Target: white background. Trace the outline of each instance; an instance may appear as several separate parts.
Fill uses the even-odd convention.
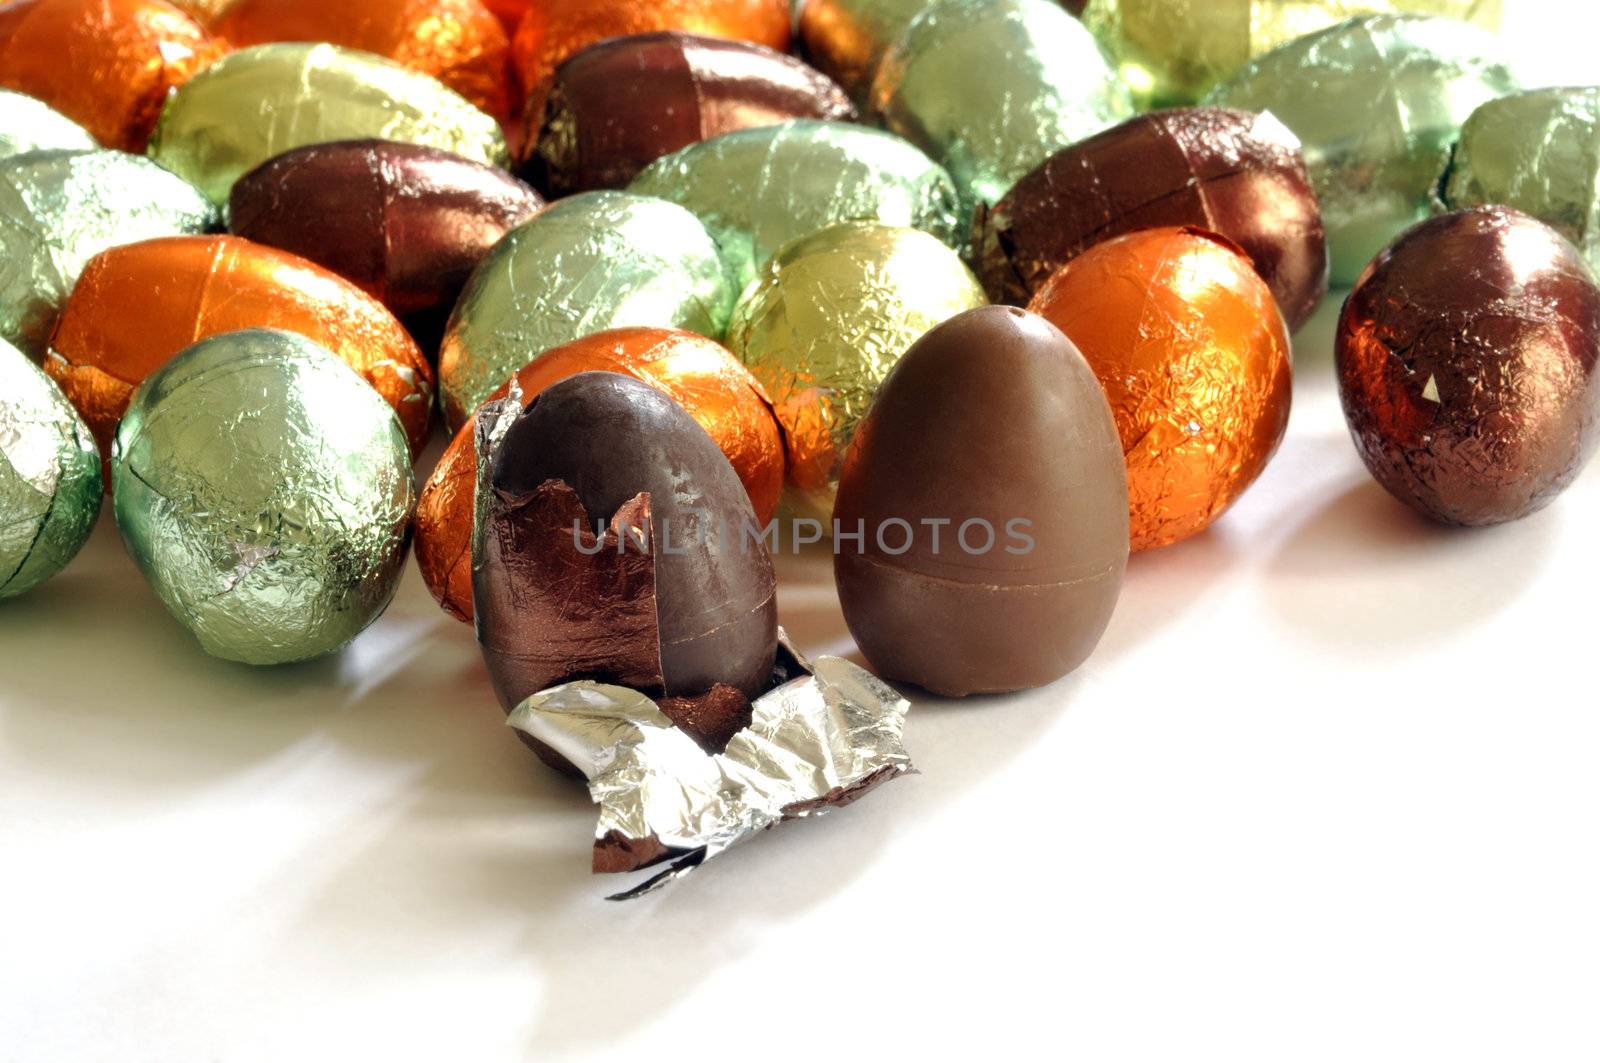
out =
[[[869,1052],[1058,1055],[1087,1060],[1593,1060],[1600,1055],[1600,722],[1594,690],[1600,566],[1600,465],[1546,513],[1504,529],[1460,533],[1420,523],[1367,478],[1343,430],[1329,367],[1335,298],[1298,340],[1296,407],[1287,443],[1267,475],[1210,535],[1134,562],[1125,595],[1100,653],[1075,677],[1024,697],[916,705],[907,738],[924,775],[891,784],[842,814],[767,835],[655,898],[616,906],[586,869],[593,814],[583,791],[543,770],[504,729],[469,629],[439,613],[412,569],[394,608],[344,655],[312,666],[261,672],[206,659],[140,581],[107,518],[70,572],[24,600],[0,605],[0,1060],[518,1059],[579,1056],[861,1059]],[[849,652],[825,555],[783,561],[782,620],[809,651]],[[1511,35],[1539,51],[1548,81],[1583,78],[1593,34],[1539,32],[1566,5],[1523,3]]]

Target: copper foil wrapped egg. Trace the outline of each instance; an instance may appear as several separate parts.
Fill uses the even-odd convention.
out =
[[[1273,292],[1292,331],[1309,319],[1328,288],[1328,253],[1320,216],[1296,137],[1271,115],[1214,108],[1193,108],[1144,114],[1057,153],[1017,184],[992,211],[980,211],[973,230],[985,285],[995,300],[1023,304],[1061,265],[1100,241],[1140,229],[1189,225],[1220,233],[1244,249]]]
[[[507,166],[511,158],[504,134],[496,120],[435,79],[378,56],[332,45],[286,43],[254,46],[232,54],[189,82],[168,101],[149,147],[155,160],[192,182],[218,204],[226,203],[235,180],[274,156],[311,144],[373,138],[436,147],[488,165]]]
[[[826,522],[832,512],[839,468],[847,448],[882,381],[911,344],[936,325],[958,313],[986,304],[980,284],[952,250],[925,232],[870,223],[853,222],[836,225],[788,245],[768,262],[736,307],[727,338],[729,348],[750,368],[772,399],[786,438],[790,504],[802,514]]]
[[[531,0],[513,38],[513,58],[525,89],[537,90],[560,64],[583,49],[604,39],[664,31],[676,31],[748,41],[780,51],[788,51],[792,18],[788,0],[585,0],[579,4],[566,0]]]
[[[526,155],[521,174],[552,196],[603,188],[621,188],[652,161],[693,143],[734,131],[771,125],[793,118],[855,120],[857,111],[839,87],[801,62],[757,44],[677,33],[658,33],[612,39],[589,46],[564,62],[534,95],[527,114]]]
[[[633,328],[598,333],[542,353],[515,374],[519,400],[525,407],[550,385],[583,372],[599,371],[623,374],[641,380],[674,399],[717,443],[744,485],[759,523],[771,520],[784,484],[784,451],[782,435],[768,399],[753,376],[719,344],[696,334],[673,329]],[[458,431],[422,490],[416,516],[416,555],[426,583],[443,608],[458,619],[472,621],[471,544],[478,456],[473,424],[469,422]],[[510,383],[489,396],[491,402],[508,396]]]
[[[1414,227],[1372,263],[1348,298],[1339,325],[1335,350],[1341,399],[1356,447],[1375,479],[1394,496],[1428,517],[1454,525],[1490,525],[1518,519],[1546,506],[1577,477],[1595,450],[1600,413],[1600,288],[1576,249],[1552,228],[1516,210],[1488,205],[1441,216]]]
[[[1132,548],[1137,551],[1175,543],[1207,528],[1258,478],[1285,435],[1291,401],[1291,353],[1286,329],[1270,291],[1240,249],[1214,234],[1190,228],[1165,228],[1134,233],[1097,245],[1072,260],[1038,291],[1029,308],[1054,323],[1078,346],[1106,390],[1127,458]]]
[[[343,279],[304,259],[232,236],[156,239],[112,250],[92,260],[68,302],[51,341],[46,367],[84,416],[102,446],[107,446],[137,387],[181,351],[207,336],[248,329],[279,329],[297,333],[330,350],[364,378],[395,411],[414,450],[425,441],[431,417],[433,378],[428,362],[400,324],[382,305]]]
[[[878,674],[948,696],[1004,692],[1044,685],[1072,671],[1090,655],[1105,630],[1120,591],[1129,551],[1127,476],[1116,426],[1097,378],[1069,340],[1048,322],[1013,307],[984,307],[954,317],[916,341],[884,383],[847,454],[838,492],[835,573],[845,619]]]
[[[227,52],[227,46],[211,37],[196,20],[162,0],[14,0],[0,6],[0,86],[36,97],[84,126],[103,146],[142,152],[169,93]]]
[[[839,83],[857,100],[865,101],[869,94],[874,74],[883,56],[909,25],[913,18],[929,5],[930,0],[800,0],[797,28],[807,59]]]
[[[78,124],[39,100],[23,94],[0,89],[0,161],[18,155],[41,150],[94,150],[99,146],[92,136]]]
[[[511,81],[509,36],[498,20],[477,0],[364,0],[351,4],[328,3],[324,0],[234,0],[211,22],[212,31],[237,47],[289,41],[324,42],[380,55],[438,80],[502,122],[510,120],[515,93]]]
[[[453,305],[474,268],[505,234],[533,217],[545,204],[536,192],[504,171],[438,149],[386,141],[364,140],[309,146],[279,155],[238,180],[231,193],[230,227],[234,234],[302,256],[346,278],[403,318],[438,312]]]

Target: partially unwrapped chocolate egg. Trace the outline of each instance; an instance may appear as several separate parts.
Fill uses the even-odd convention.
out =
[[[1335,351],[1343,407],[1358,450],[1373,476],[1394,496],[1428,517],[1450,524],[1487,525],[1516,520],[1546,506],[1579,475],[1600,441],[1600,288],[1576,249],[1552,228],[1509,208],[1486,206],[1443,215],[1412,228],[1373,262],[1352,291],[1341,316]]]
[[[910,682],[945,696],[1003,692],[1045,685],[1077,668],[1099,643],[1118,597],[1129,553],[1127,476],[1116,426],[1099,383],[1080,353],[1060,331],[1038,316],[1011,307],[984,307],[954,317],[918,339],[885,381],[847,454],[836,504],[835,573],[846,622],[874,670],[887,679]]]
[[[18,155],[41,150],[94,150],[99,146],[93,137],[80,125],[41,101],[21,93],[0,89],[0,161]]]

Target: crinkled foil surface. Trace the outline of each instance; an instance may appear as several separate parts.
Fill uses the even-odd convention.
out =
[[[0,336],[37,361],[43,358],[60,309],[90,258],[113,246],[171,235],[203,232],[217,225],[218,213],[191,185],[147,159],[118,151],[43,151],[0,161]]]
[[[451,430],[457,430],[492,393],[542,351],[606,329],[635,326],[679,327],[717,340],[725,332],[734,296],[713,240],[695,216],[673,203],[627,193],[604,191],[568,196],[506,236],[477,269],[452,314],[441,348],[439,368],[444,411]]]
[[[935,0],[911,25],[881,62],[872,91],[871,106],[888,128],[924,148],[950,171],[969,206],[980,201],[993,206],[1012,184],[1059,149],[1133,114],[1132,98],[1089,33],[1053,0]]]
[[[664,198],[688,208],[706,225],[721,251],[736,291],[742,292],[765,262],[786,244],[841,221],[861,220],[924,230],[954,248],[965,234],[959,228],[957,191],[948,174],[917,148],[897,136],[853,124],[799,120],[776,126],[730,133],[686,148],[651,165],[629,186],[632,192]]]
[[[377,56],[328,44],[267,44],[236,52],[193,79],[170,97],[150,144],[151,157],[197,186],[216,203],[225,204],[235,180],[269,158],[300,146],[343,140],[372,138],[437,147],[489,165],[508,167],[510,158],[505,136],[495,119],[434,79]]]
[[[1428,214],[1433,189],[1463,122],[1483,102],[1518,90],[1516,75],[1498,56],[1499,47],[1491,34],[1454,20],[1413,16],[1364,16],[1287,44],[1257,59],[1209,96],[1209,102],[1251,110],[1270,110],[1300,137],[1329,240],[1334,285],[1351,285],[1373,256],[1403,230]]]
[[[94,150],[99,146],[92,136],[79,125],[41,101],[20,93],[0,89],[0,161],[29,152],[43,150]]]
[[[16,596],[47,580],[66,566],[88,538],[98,515],[102,496],[100,457],[86,426],[54,384],[16,348],[0,340],[0,599]]]
[[[588,682],[571,683],[536,694],[514,709],[508,723],[556,750],[588,776],[591,794],[600,810],[595,839],[654,840],[681,856],[664,871],[612,899],[633,899],[673,881],[736,844],[786,820],[822,814],[851,801],[879,783],[915,771],[902,739],[909,703],[869,673],[844,660],[827,656],[816,661],[813,674],[787,682],[754,701],[752,725],[734,736],[723,753],[709,756],[646,696],[627,688]]]
[[[736,309],[728,331],[728,345],[764,385],[787,437],[791,505],[802,514],[826,521],[831,515],[839,468],[847,447],[883,380],[911,344],[936,325],[961,312],[988,303],[980,284],[955,253],[925,231],[848,221],[790,244],[765,266]]]
[[[382,613],[392,598],[404,565],[414,493],[407,443],[393,412],[361,378],[329,352],[295,333],[257,330],[224,334],[194,345],[145,382],[120,426],[111,461],[117,522],[130,553],[167,607],[216,656],[252,664],[276,664],[317,657],[344,646]]]
[[[1519,209],[1554,227],[1578,247],[1592,268],[1600,269],[1600,87],[1549,88],[1505,97],[1482,105],[1463,126],[1453,159],[1440,186],[1440,208],[1448,210],[1495,203]]]
[[[909,25],[913,18],[928,6],[929,0],[800,0],[797,28],[808,60],[837,81],[859,102],[867,98],[878,62]]]

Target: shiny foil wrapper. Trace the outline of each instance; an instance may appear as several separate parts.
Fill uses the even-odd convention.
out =
[[[666,869],[610,900],[635,899],[678,879],[742,841],[783,822],[825,814],[850,803],[882,783],[916,771],[902,741],[909,703],[872,675],[843,659],[823,656],[813,666],[800,661],[789,666],[802,673],[754,701],[752,723],[734,736],[723,753],[710,755],[674,724],[648,696],[624,687],[576,681],[527,698],[510,716],[508,724],[552,748],[582,771],[600,812],[596,828],[595,871],[629,871],[665,862]]]
[[[768,263],[739,303],[728,331],[728,346],[766,387],[786,436],[791,506],[803,514],[825,521],[831,515],[839,470],[847,448],[883,380],[913,342],[943,320],[988,302],[979,283],[954,252],[924,231],[850,221],[790,244]]]
[[[209,25],[233,0],[167,0],[171,3],[204,25]]]
[[[515,94],[512,83],[509,36],[501,23],[477,0],[363,0],[356,4],[329,3],[325,0],[234,0],[212,21],[212,31],[238,47],[280,42],[308,41],[323,42],[380,55],[434,78],[501,122],[511,120]]]
[[[104,146],[142,152],[169,93],[225,54],[228,46],[212,38],[196,20],[162,0],[17,0],[0,6],[0,86],[39,98],[86,128]]]
[[[439,364],[443,408],[448,426],[455,432],[488,397],[538,353],[600,331],[633,326],[680,328],[713,338],[723,336],[734,297],[715,245],[699,220],[682,208],[663,200],[604,190],[562,199],[502,240],[473,274],[446,328]]]
[[[18,155],[41,150],[94,150],[99,146],[92,136],[78,124],[41,101],[20,93],[0,89],[0,161]]]
[[[801,0],[798,15],[798,33],[808,60],[839,83],[858,101],[865,102],[869,95],[874,75],[882,58],[920,12],[929,5],[930,0]]]
[[[197,186],[218,205],[226,202],[235,180],[270,158],[305,145],[355,139],[383,139],[440,148],[485,164],[504,167],[511,163],[507,143],[496,120],[438,81],[379,56],[325,44],[288,44],[260,45],[234,53],[188,83],[168,101],[150,145],[151,157]]]
[[[1600,269],[1600,87],[1543,89],[1504,97],[1481,105],[1464,124],[1451,163],[1438,186],[1439,207],[1445,211],[1493,203],[1516,208],[1550,225],[1577,246],[1592,268]]]
[[[585,371],[619,372],[645,382],[672,397],[713,437],[743,483],[762,526],[774,515],[784,482],[785,458],[782,434],[767,396],[750,372],[717,343],[695,334],[672,329],[634,328],[599,333],[542,353],[513,376],[521,406],[529,405],[547,386]],[[478,455],[471,420],[458,431],[423,488],[416,510],[416,560],[431,592],[447,612],[465,622],[473,619],[471,548]],[[491,395],[489,402],[501,401],[511,393],[511,382]]]
[[[253,329],[205,339],[175,358],[141,387],[119,428],[111,460],[116,518],[129,553],[173,616],[192,631],[208,654],[260,666],[325,656],[349,642],[386,610],[403,571],[414,492],[405,438],[390,408],[340,360],[303,336]]]
[[[85,417],[103,447],[107,447],[137,387],[181,351],[201,338],[247,329],[281,329],[301,334],[328,349],[353,369],[393,408],[414,451],[426,441],[432,413],[433,377],[428,361],[401,325],[379,302],[338,276],[296,256],[231,236],[194,236],[147,241],[114,249],[91,262],[67,303],[51,341],[45,367]]]
[[[1133,114],[1132,100],[1088,32],[1053,0],[935,0],[912,23],[883,59],[872,88],[871,106],[889,129],[919,145],[948,169],[968,203],[994,204],[1019,179],[1057,150]]]
[[[1098,245],[1069,262],[1037,294],[1028,308],[1050,320],[1078,346],[1106,390],[1127,460],[1132,549],[1136,551],[1173,544],[1205,530],[1261,475],[1286,433],[1292,395],[1291,351],[1284,323],[1269,289],[1240,249],[1214,234],[1190,228],[1166,228],[1131,234]]]
[[[772,127],[732,133],[692,146],[650,165],[629,187],[632,192],[664,198],[688,208],[706,225],[722,254],[736,291],[743,291],[763,265],[786,244],[842,221],[866,221],[926,231],[954,248],[962,245],[957,192],[948,174],[913,145],[891,134],[845,123],[798,121]]]
[[[69,563],[89,537],[98,516],[102,495],[100,454],[86,426],[63,395],[36,365],[10,344],[0,341],[0,600],[20,595],[54,576]]]
[[[218,212],[195,188],[148,159],[110,150],[40,152],[0,161],[0,336],[37,361],[43,358],[60,309],[89,261],[100,252],[125,243],[178,234],[200,233],[217,226]]]
[[[1290,42],[1251,63],[1209,97],[1209,102],[1236,108],[1271,111],[1300,137],[1328,236],[1334,285],[1350,285],[1369,260],[1401,231],[1428,215],[1433,190],[1462,124],[1481,103],[1518,90],[1514,71],[1498,58],[1498,43],[1486,32],[1454,20],[1413,16],[1379,15],[1356,18],[1316,34]]]

